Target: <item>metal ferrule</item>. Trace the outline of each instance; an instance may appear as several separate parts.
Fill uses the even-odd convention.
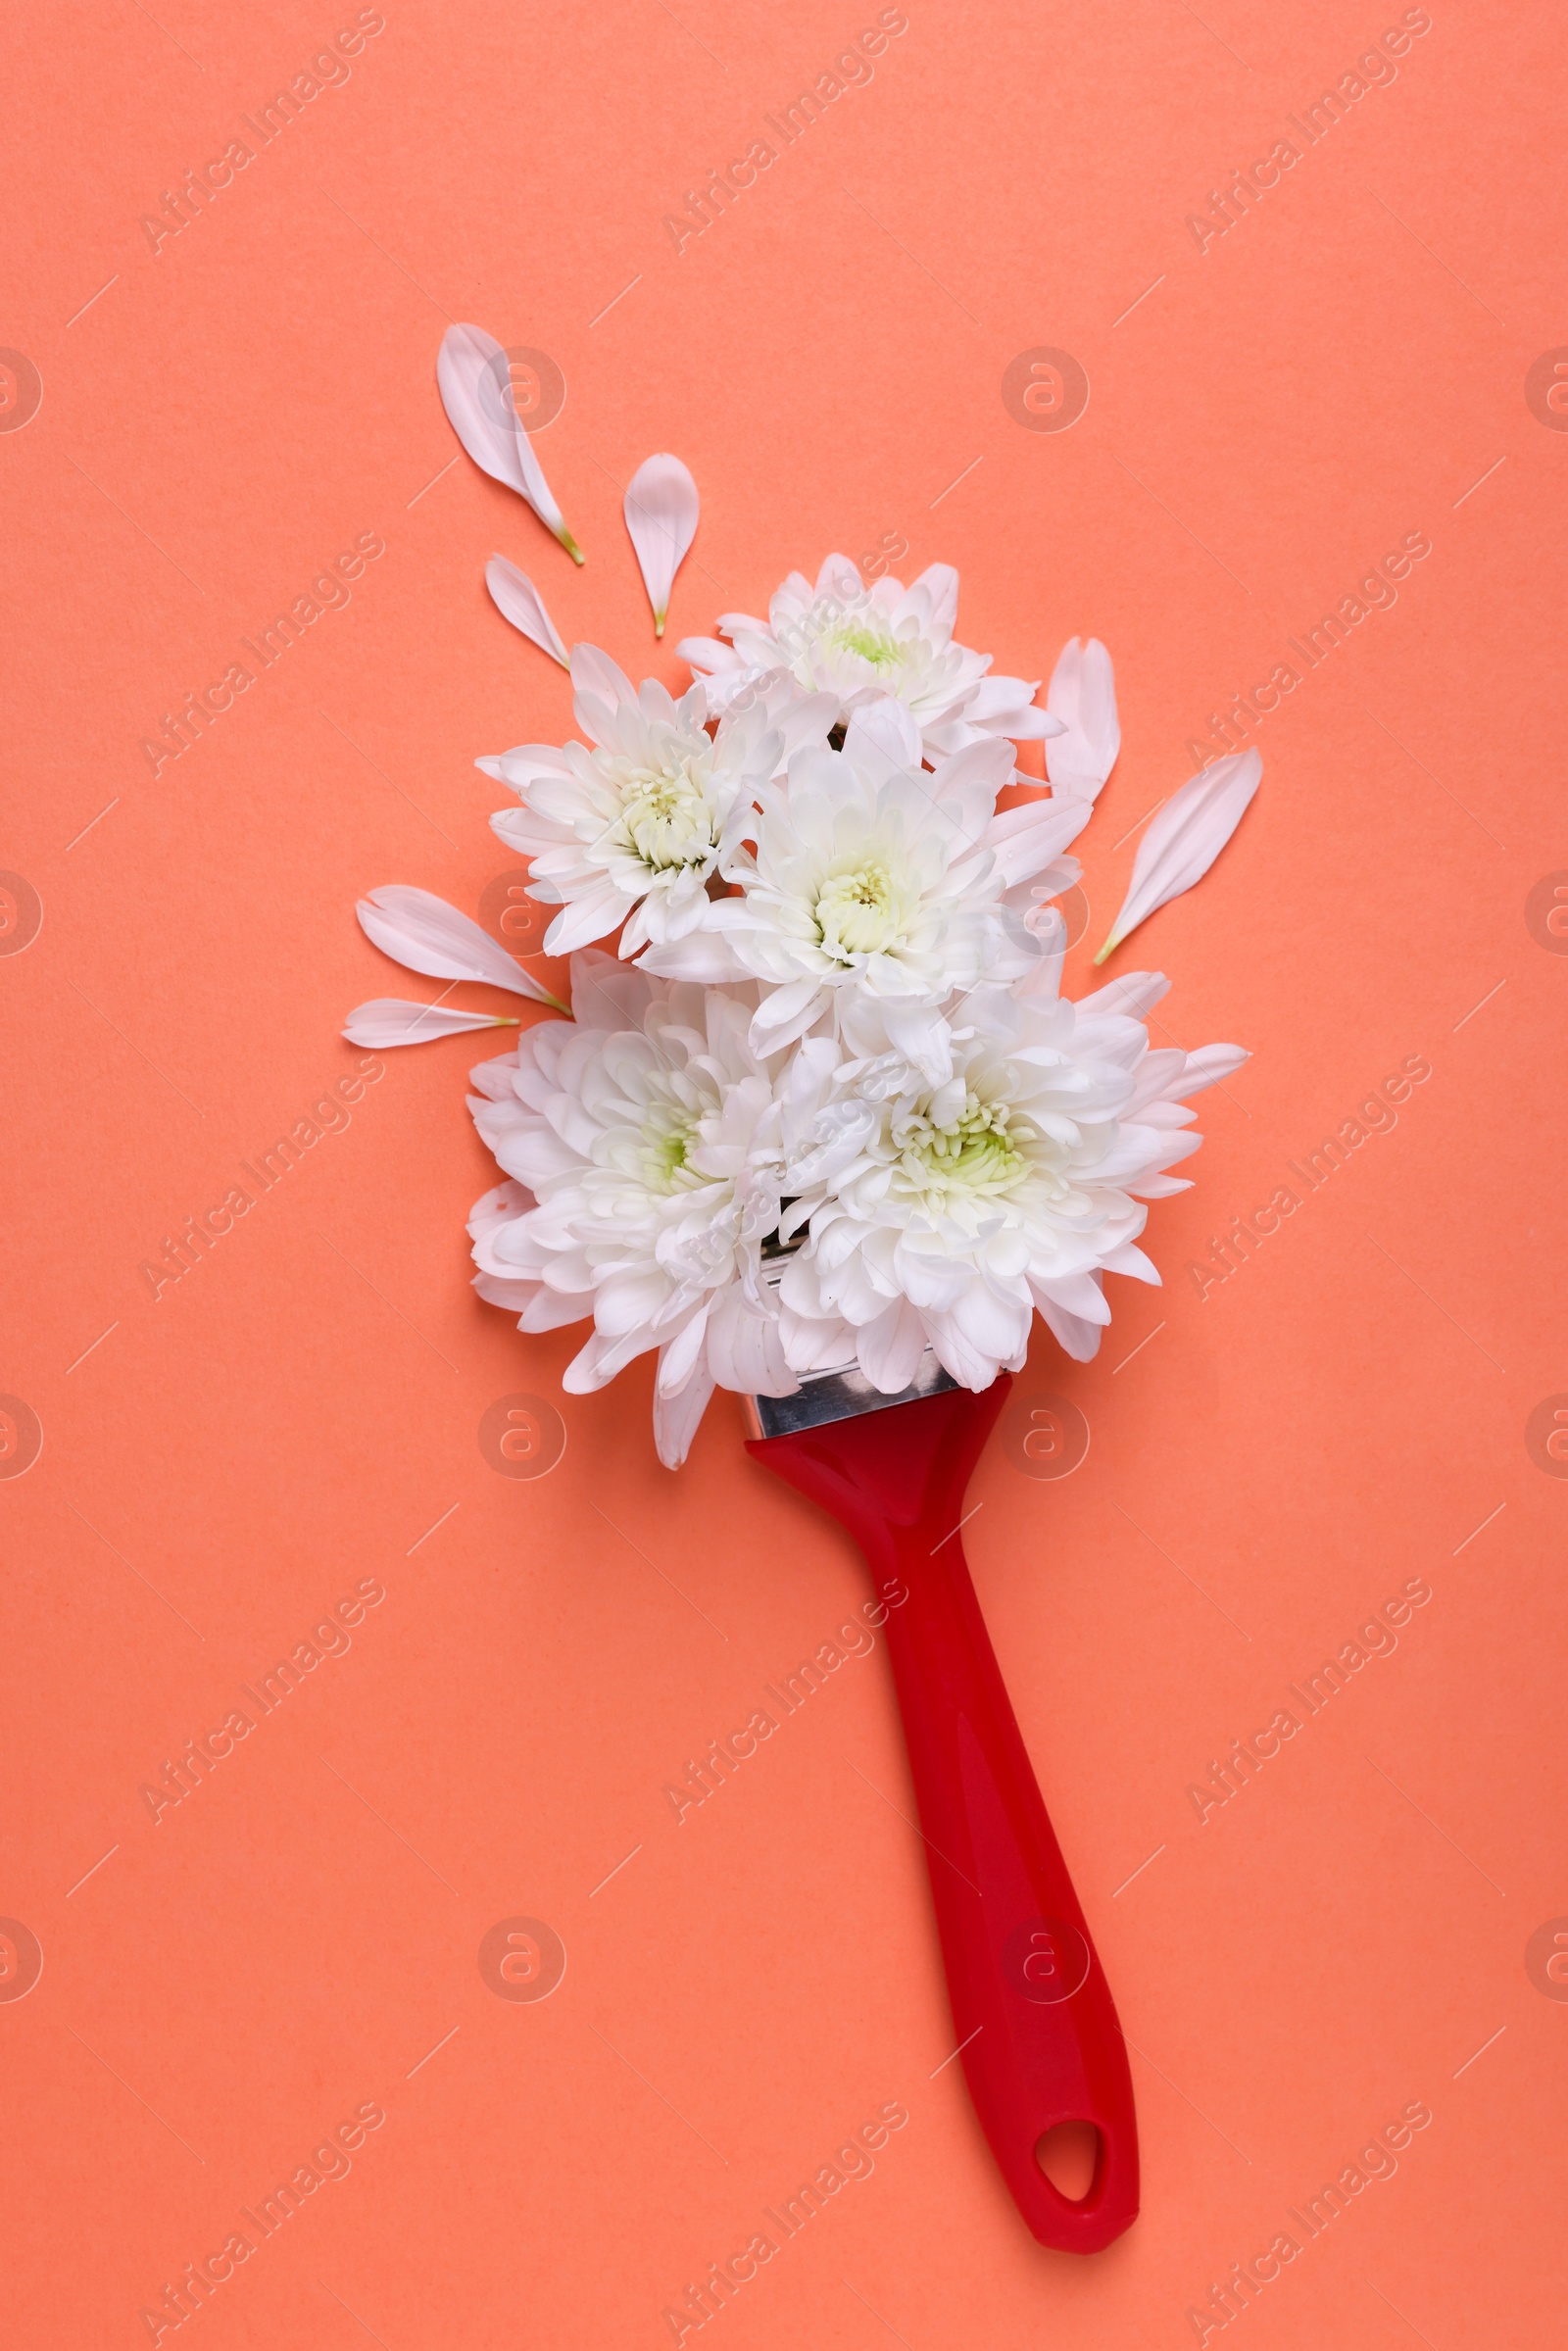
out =
[[[884,1409],[955,1389],[957,1385],[942,1367],[931,1347],[923,1351],[913,1382],[899,1393],[888,1395],[875,1388],[855,1360],[803,1374],[798,1393],[786,1396],[750,1396],[740,1398],[750,1437],[758,1440],[800,1431]],[[785,1249],[766,1260],[762,1280],[776,1291],[792,1249]]]

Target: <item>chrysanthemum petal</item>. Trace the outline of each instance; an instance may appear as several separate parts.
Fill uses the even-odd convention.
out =
[[[858,706],[851,713],[846,729],[845,749],[852,762],[869,751],[893,768],[920,768],[922,753],[920,732],[906,707],[894,697],[882,695]]]
[[[677,458],[666,453],[648,458],[637,470],[624,493],[624,515],[653,610],[657,636],[662,636],[674,577],[692,543],[701,514],[697,486],[687,466]]]
[[[518,567],[497,554],[487,563],[485,573],[487,589],[498,610],[511,624],[564,667],[569,667],[568,657],[561,637],[534,584]]]
[[[440,1037],[486,1028],[519,1025],[515,1017],[471,1011],[459,1006],[381,998],[362,1004],[350,1014],[341,1034],[350,1042],[376,1051],[430,1041]]]
[[[1098,964],[1152,912],[1192,887],[1206,872],[1232,835],[1258,787],[1263,766],[1256,749],[1220,759],[1184,784],[1156,814],[1140,844],[1127,896],[1107,940],[1095,958]]]
[[[615,931],[628,910],[628,900],[610,883],[574,897],[552,921],[545,938],[545,952],[553,956],[569,955]]]
[[[1044,905],[1034,907],[1025,918],[1026,926],[1038,949],[1038,960],[1030,972],[1014,984],[1013,993],[1021,999],[1054,1000],[1059,994],[1060,980],[1067,950],[1067,928],[1064,915],[1058,906]]]
[[[449,326],[438,353],[437,373],[439,390],[448,417],[469,457],[494,478],[520,495],[578,563],[583,558],[564,520],[516,413],[511,389],[510,362],[502,345],[479,327],[466,323]]]
[[[1031,1290],[1037,1310],[1066,1353],[1074,1360],[1086,1362],[1092,1360],[1098,1352],[1102,1337],[1102,1327],[1070,1312],[1038,1284],[1031,1284]]]
[[[612,710],[623,703],[636,702],[636,691],[626,673],[601,649],[583,640],[572,647],[568,664],[575,694],[593,696]]]
[[[1048,687],[1048,711],[1062,723],[1064,731],[1051,738],[1046,754],[1047,775],[1054,791],[1068,792],[1092,802],[1106,781],[1120,750],[1120,736],[1111,661],[1105,646],[1094,637],[1083,644],[1075,637],[1064,647]]]
[[[656,1386],[654,1405],[654,1432],[659,1458],[665,1467],[674,1471],[682,1466],[716,1384],[703,1361],[691,1373],[682,1389],[668,1396]],[[666,1350],[661,1350],[661,1366]]]
[[[374,945],[404,966],[428,976],[468,980],[499,987],[564,1010],[559,1000],[469,918],[432,894],[411,886],[387,885],[372,891],[356,908],[362,926]]]
[[[712,986],[744,981],[750,976],[729,939],[720,930],[704,928],[650,946],[639,958],[640,966],[660,976]]]
[[[681,639],[676,647],[677,656],[691,665],[695,676],[702,678],[723,678],[733,685],[742,679],[746,665],[733,648],[714,638],[691,636]]]
[[[930,617],[946,638],[950,637],[956,624],[959,575],[955,566],[942,563],[933,563],[912,582],[909,592],[911,596],[924,589],[929,599]]]
[[[860,1367],[875,1388],[885,1395],[896,1395],[912,1383],[926,1345],[924,1325],[919,1314],[906,1298],[900,1298],[857,1333],[857,1351]]]
[[[990,850],[1004,883],[1009,887],[1034,877],[1073,842],[1091,820],[1093,804],[1079,797],[1055,793],[1020,804],[992,817],[982,838],[985,847]]]
[[[1171,982],[1163,973],[1133,972],[1119,975],[1077,1003],[1079,1015],[1102,1017],[1112,1014],[1143,1020],[1151,1009],[1170,992]]]
[[[1186,1056],[1186,1067],[1179,1080],[1167,1089],[1168,1099],[1182,1102],[1234,1074],[1250,1056],[1248,1050],[1234,1045],[1218,1043],[1189,1053]]]

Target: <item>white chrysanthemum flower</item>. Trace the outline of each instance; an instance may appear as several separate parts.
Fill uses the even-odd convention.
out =
[[[888,1095],[885,1065],[847,1062],[836,1040],[808,1039],[796,1059],[789,1113],[796,1144],[784,1190],[794,1197],[784,1230],[809,1232],[781,1280],[784,1347],[797,1372],[856,1358],[874,1386],[891,1395],[907,1386],[928,1344],[953,1379],[976,1391],[1023,1364],[1036,1310],[1071,1355],[1088,1360],[1109,1316],[1101,1282],[1107,1270],[1157,1283],[1159,1275],[1136,1244],[1147,1219],[1146,1200],[1187,1187],[1165,1171],[1200,1147],[1181,1100],[1227,1075],[1247,1057],[1238,1048],[1152,1051],[1143,1022],[1120,1007],[1158,999],[1164,984],[1152,979],[1141,995],[1125,980],[1075,1006],[1038,984],[1030,994],[987,986],[971,997],[954,1036],[950,1081]]]
[[[579,644],[570,659],[576,719],[590,744],[525,745],[476,762],[487,773],[514,786],[524,805],[496,814],[491,823],[502,839],[530,858],[536,899],[563,906],[546,933],[544,953],[564,955],[625,927],[619,952],[629,957],[650,942],[679,939],[703,924],[729,821],[750,811],[753,796],[799,742],[824,739],[835,709],[829,700],[784,702],[782,695],[753,697],[709,736],[706,690],[698,684],[677,701],[655,679],[635,690],[622,670],[597,648]]]
[[[747,1045],[756,991],[706,990],[655,979],[593,951],[572,958],[573,1023],[546,1022],[527,1030],[514,1053],[479,1066],[470,1104],[480,1134],[511,1181],[477,1203],[470,1225],[480,1295],[518,1313],[518,1328],[535,1333],[592,1316],[595,1331],[563,1377],[568,1393],[595,1392],[643,1351],[659,1349],[654,1427],[662,1460],[678,1467],[715,1384],[749,1394],[793,1394],[796,1384],[780,1345],[776,1300],[760,1279],[760,1243],[776,1229],[784,1154],[776,1088]]]
[[[714,953],[731,955],[729,969],[765,983],[751,1032],[754,1048],[770,1053],[802,1037],[828,1013],[851,1018],[857,1006],[871,1005],[890,1045],[938,1081],[948,1066],[944,1004],[982,981],[1023,978],[1041,952],[1021,916],[1031,881],[1088,817],[1087,803],[1045,801],[996,814],[997,796],[1012,774],[1010,747],[984,739],[922,769],[913,720],[899,704],[880,697],[852,714],[842,751],[802,751],[789,761],[787,784],[760,787],[754,849],[738,847],[721,868],[743,891],[712,904],[703,936],[654,949],[648,967],[696,980],[724,976]]]
[[[821,566],[814,589],[800,572],[791,573],[771,599],[767,621],[740,612],[721,614],[717,626],[731,640],[685,638],[676,649],[707,684],[711,709],[724,710],[760,681],[783,674],[803,693],[832,692],[844,715],[874,696],[892,696],[909,710],[931,759],[990,739],[1043,739],[1062,732],[1062,721],[1032,706],[1039,682],[990,674],[992,657],[971,651],[954,640],[959,575],[950,564],[932,564],[908,587],[886,575],[868,587],[848,558],[831,554]]]

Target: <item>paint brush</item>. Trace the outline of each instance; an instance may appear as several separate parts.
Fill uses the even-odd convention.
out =
[[[745,1397],[752,1456],[831,1514],[861,1548],[879,1588],[899,1578],[909,1595],[885,1622],[949,1985],[956,2047],[979,2119],[1012,2196],[1038,2241],[1055,2249],[1092,2253],[1112,2242],[1137,2217],[1140,2179],[1135,2113],[1126,2049],[1107,1984],[1042,1799],[969,1577],[961,1543],[965,1488],[1012,1383],[1005,1373],[981,1394],[957,1387],[927,1348],[910,1388],[887,1396],[854,1364],[806,1376],[795,1396]],[[1085,2125],[1095,2133],[1094,2173],[1082,2197],[1069,2197],[1045,2170],[1048,2134],[1082,2139]]]

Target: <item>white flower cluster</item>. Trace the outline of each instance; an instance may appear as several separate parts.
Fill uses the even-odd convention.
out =
[[[470,1225],[479,1291],[533,1332],[592,1321],[564,1385],[592,1392],[642,1353],[657,1349],[655,1427],[662,1459],[681,1463],[713,1388],[786,1396],[814,1373],[853,1366],[889,1396],[911,1386],[925,1350],[973,1391],[1023,1364],[1036,1312],[1072,1356],[1089,1358],[1108,1318],[1103,1274],[1159,1279],[1138,1245],[1150,1200],[1187,1187],[1168,1171],[1199,1147],[1184,1100],[1239,1066],[1240,1049],[1153,1050],[1143,1019],[1168,985],[1158,974],[1124,975],[1074,1005],[1058,994],[1066,926],[1052,903],[1080,876],[1070,850],[1116,759],[1120,739],[1110,660],[1098,640],[1068,642],[1038,709],[1038,682],[1003,675],[956,638],[958,574],[933,563],[907,589],[831,555],[813,583],[791,572],[762,617],[723,614],[718,637],[682,640],[693,682],[678,700],[653,679],[638,688],[596,647],[565,648],[533,581],[500,555],[485,566],[490,598],[512,626],[570,672],[580,742],[523,745],[478,764],[517,796],[493,828],[529,862],[531,896],[554,909],[544,952],[571,957],[570,1009],[476,923],[421,888],[383,885],[359,905],[361,926],[383,953],[428,977],[494,986],[561,1011],[474,1073],[476,1125],[508,1179],[476,1205]],[[474,464],[520,496],[579,564],[582,561],[515,409],[509,353],[481,327],[457,323],[443,337],[436,373],[448,418]],[[1217,759],[1165,800],[1143,831],[1126,898],[1097,960],[1208,869],[1257,790],[1261,762],[1252,752]],[[686,465],[667,452],[644,460],[623,493],[625,523],[662,636],[675,577],[700,525],[700,494]],[[351,1014],[345,1036],[377,1050],[518,1022],[450,1002],[378,999]],[[1013,745],[1043,740],[1049,794],[1015,770]]]
[[[886,1395],[909,1386],[925,1348],[971,1390],[1022,1365],[1037,1311],[1071,1355],[1089,1357],[1107,1319],[1104,1272],[1159,1279],[1139,1246],[1149,1200],[1186,1187],[1168,1171],[1199,1146],[1184,1100],[1240,1065],[1239,1049],[1153,1050],[1143,1019],[1167,984],[1152,974],[1120,978],[1074,1005],[1058,993],[1065,926],[1050,903],[1079,875],[1068,855],[1120,744],[1108,659],[1099,644],[1068,644],[1042,711],[1032,683],[990,675],[990,661],[955,641],[957,575],[936,564],[908,589],[830,557],[814,585],[792,574],[763,620],[727,614],[721,640],[686,640],[695,682],[678,700],[583,645],[569,659],[581,743],[522,746],[479,764],[517,794],[494,829],[529,860],[533,895],[555,909],[545,950],[570,955],[572,1020],[544,1020],[475,1073],[474,1119],[508,1180],[477,1204],[470,1226],[479,1291],[532,1333],[590,1319],[593,1332],[564,1376],[568,1391],[595,1391],[646,1350],[657,1350],[655,1427],[662,1459],[680,1463],[713,1388],[783,1396],[814,1371],[854,1363]],[[1202,867],[1216,801],[1255,787],[1209,770],[1202,808],[1159,854]],[[1053,791],[999,811],[1018,739],[1045,738]],[[397,915],[384,892],[365,919],[380,944]],[[449,940],[417,969],[456,972]],[[1143,885],[1151,906],[1173,890],[1152,872]]]

